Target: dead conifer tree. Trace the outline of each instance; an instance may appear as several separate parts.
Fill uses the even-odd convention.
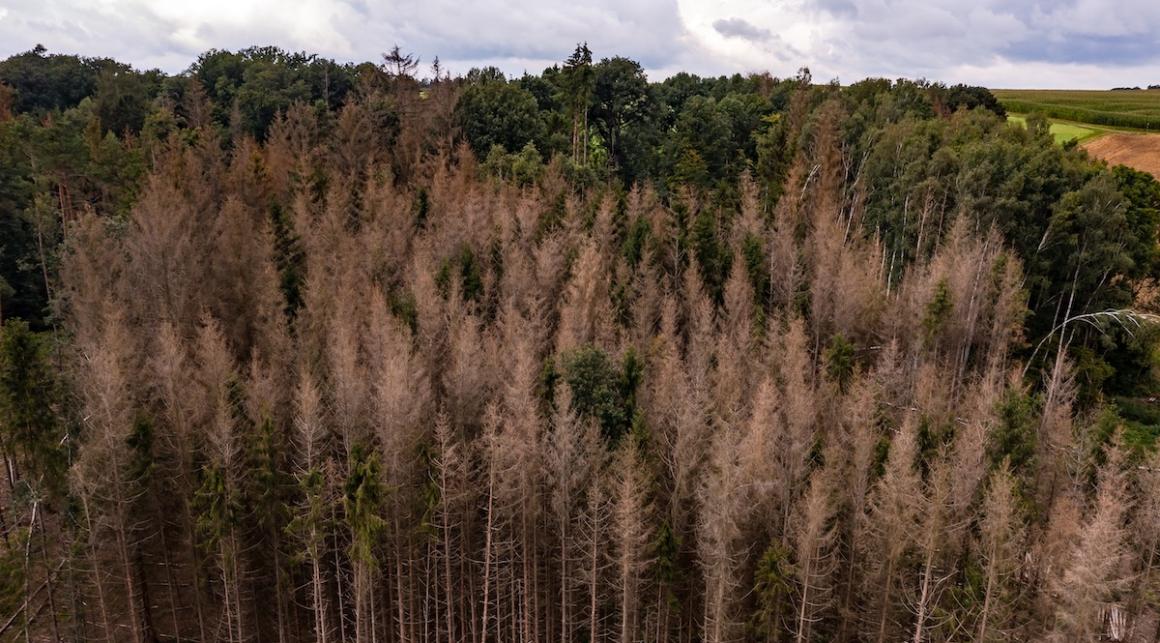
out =
[[[1160,596],[1160,576],[1157,569],[1160,565],[1160,453],[1154,453],[1138,470],[1138,505],[1134,519],[1134,543],[1139,553],[1139,566],[1132,597],[1133,603],[1131,611],[1133,633],[1141,637],[1142,625],[1152,618],[1154,624],[1153,640],[1160,638],[1160,606],[1154,598]]]
[[[549,503],[556,522],[559,558],[558,563],[560,643],[571,643],[574,629],[572,618],[573,607],[572,590],[574,570],[572,564],[577,560],[577,535],[572,532],[577,521],[582,491],[590,482],[591,472],[587,469],[590,465],[584,458],[584,430],[571,408],[571,394],[566,384],[559,387],[555,395],[556,412],[553,416],[552,429],[545,452],[547,473],[551,487]]]
[[[315,639],[320,643],[328,643],[331,639],[326,570],[325,565],[327,534],[326,522],[328,514],[327,505],[329,498],[324,471],[326,431],[323,422],[322,395],[309,370],[304,367],[300,372],[295,393],[294,429],[298,452],[296,477],[302,499],[298,514],[290,525],[290,530],[297,534],[302,547],[302,557],[310,568],[309,594]]]
[[[497,404],[493,401],[485,410],[481,439],[486,473],[486,497],[482,571],[481,613],[479,627],[479,643],[485,643],[488,639],[492,620],[499,620],[493,614],[498,611],[497,600],[493,599],[492,591],[496,591],[494,578],[497,562],[496,550],[499,545],[498,535],[499,517],[497,505],[497,479],[500,475],[498,458],[492,455],[502,447],[500,436],[500,412]]]
[[[833,579],[838,563],[834,522],[836,507],[834,500],[835,484],[839,483],[831,469],[820,469],[812,475],[807,490],[797,506],[797,514],[790,526],[796,565],[794,569],[797,582],[797,595],[796,624],[794,630],[796,643],[803,643],[813,640],[814,626],[822,620],[832,601]]]
[[[908,415],[893,437],[884,473],[872,493],[868,536],[863,543],[864,551],[861,555],[872,568],[864,580],[865,595],[873,597],[865,637],[882,643],[893,639],[896,632],[893,626],[894,611],[903,603],[898,599],[901,589],[899,577],[904,556],[913,546],[917,529],[922,496],[921,480],[917,468],[916,426],[913,417]]]
[[[783,390],[781,412],[785,429],[779,433],[775,460],[779,478],[777,485],[784,495],[780,520],[782,527],[787,524],[792,503],[800,493],[809,470],[810,453],[815,444],[817,428],[817,412],[814,394],[812,360],[810,356],[804,324],[800,319],[790,320],[783,342],[780,370]]]
[[[561,353],[592,342],[596,339],[598,327],[602,321],[601,314],[606,305],[607,277],[604,273],[603,261],[600,252],[595,243],[585,242],[572,269],[572,276],[562,301],[558,338],[556,348]]]
[[[750,504],[751,519],[759,525],[762,532],[781,536],[779,529],[786,525],[782,520],[786,514],[786,505],[789,501],[785,472],[781,469],[779,451],[785,441],[786,428],[781,415],[781,395],[771,377],[766,377],[760,384],[754,397],[753,408],[744,432],[740,449],[740,466],[744,468],[745,488]]]
[[[202,571],[199,561],[197,522],[194,513],[194,496],[197,489],[195,463],[196,457],[202,450],[202,439],[194,429],[199,412],[196,407],[198,398],[188,394],[196,384],[192,376],[193,367],[184,344],[174,325],[164,322],[160,326],[157,338],[157,349],[150,363],[156,380],[157,394],[162,405],[162,417],[168,430],[161,432],[161,439],[176,466],[171,475],[171,483],[180,503],[182,533],[193,583],[191,590],[199,635],[203,641],[208,636],[206,618],[207,607],[204,603]]]
[[[1071,367],[1065,353],[1056,357],[1046,388],[1044,404],[1040,419],[1039,436],[1036,445],[1036,457],[1039,465],[1036,469],[1037,487],[1040,501],[1047,506],[1053,505],[1057,495],[1068,483],[1073,453],[1076,447],[1073,432],[1073,409],[1077,387]]]
[[[462,620],[464,614],[463,603],[471,598],[465,589],[466,579],[462,577],[463,561],[460,556],[462,549],[461,541],[467,537],[465,533],[465,516],[470,495],[469,464],[465,446],[455,434],[447,415],[441,412],[437,415],[434,430],[435,454],[432,465],[432,481],[438,489],[438,501],[435,520],[441,545],[439,557],[442,564],[441,575],[444,613],[441,619],[445,640],[452,641],[467,640],[468,633]]]
[[[102,624],[107,640],[116,640],[124,636],[116,633],[119,626],[126,626],[131,642],[143,643],[151,636],[143,619],[142,590],[138,571],[133,506],[142,489],[132,473],[129,443],[135,429],[133,392],[131,388],[131,358],[134,348],[123,319],[109,304],[105,307],[102,332],[98,342],[81,346],[80,389],[88,437],[80,456],[73,465],[72,477],[74,490],[80,499],[88,533],[89,551]],[[111,537],[116,582],[120,589],[114,591],[106,587],[103,549],[106,537]],[[118,597],[124,601],[118,609],[112,601]]]
[[[216,553],[215,560],[222,591],[222,619],[229,643],[240,643],[249,639],[250,625],[245,603],[250,594],[244,594],[243,547],[238,531],[242,516],[241,495],[243,469],[242,446],[236,427],[237,377],[234,361],[221,328],[213,318],[207,317],[202,321],[197,340],[197,378],[202,390],[203,413],[202,426],[205,433],[209,466],[198,494],[202,511],[199,519],[204,543]]]
[[[710,455],[708,470],[703,474],[698,496],[700,508],[697,529],[698,554],[704,579],[704,609],[702,638],[709,643],[721,643],[732,640],[735,635],[737,623],[735,612],[736,592],[739,585],[738,565],[741,553],[738,548],[742,533],[741,522],[747,502],[743,494],[737,493],[746,483],[739,464],[739,445],[736,430],[717,431]]]
[[[1070,641],[1095,640],[1106,635],[1117,639],[1122,633],[1109,634],[1109,628],[1117,625],[1116,620],[1124,608],[1119,599],[1129,580],[1127,533],[1124,526],[1131,502],[1123,452],[1118,443],[1118,436],[1113,436],[1113,442],[1107,447],[1106,462],[1100,467],[1097,492],[1089,516],[1080,530],[1068,563],[1052,586],[1057,602],[1053,635],[1056,639]]]
[[[1005,464],[992,474],[981,507],[982,515],[976,547],[982,565],[985,582],[982,605],[979,610],[974,640],[980,642],[1011,640],[1013,619],[1016,613],[1017,581],[1024,530],[1015,495],[1015,480]]]
[[[682,297],[684,305],[683,315],[686,338],[685,360],[687,365],[686,371],[691,378],[707,378],[712,370],[711,365],[716,342],[715,331],[715,311],[713,303],[705,289],[701,276],[700,267],[692,257],[684,273]]]
[[[514,546],[512,559],[511,592],[518,602],[514,614],[524,613],[524,619],[513,616],[513,631],[526,640],[532,640],[539,571],[537,529],[542,509],[540,487],[543,467],[541,431],[542,423],[535,394],[539,368],[528,327],[522,326],[513,330],[515,342],[507,383],[502,394],[505,418],[502,436],[502,449],[493,454],[501,461],[499,487],[512,527],[511,536]]]
[[[494,386],[497,375],[492,367],[494,357],[489,353],[480,321],[474,314],[464,313],[451,320],[449,343],[450,347],[449,362],[443,370],[443,385],[449,418],[453,425],[478,429],[487,394]]]
[[[914,535],[920,559],[917,587],[914,591],[915,597],[911,606],[915,616],[913,632],[911,637],[912,643],[921,643],[926,640],[930,620],[937,607],[942,586],[953,573],[944,569],[948,548],[949,534],[956,526],[952,524],[953,465],[945,453],[940,453],[932,465],[925,491],[918,500],[919,505],[918,528]]]
[[[648,564],[647,550],[652,538],[650,507],[647,496],[648,486],[644,464],[641,459],[636,444],[628,437],[617,453],[612,470],[612,520],[611,531],[619,596],[620,630],[618,640],[622,643],[627,643],[638,640],[637,631],[641,581]]]
[[[382,483],[390,490],[386,526],[390,529],[396,600],[396,610],[401,640],[407,638],[404,628],[409,610],[404,604],[411,553],[410,536],[404,526],[409,517],[407,511],[418,483],[417,452],[424,439],[424,419],[428,417],[430,394],[429,382],[420,358],[415,352],[410,331],[404,324],[390,315],[385,300],[376,292],[372,305],[371,359],[375,380],[373,384],[373,419],[379,453],[377,459],[382,465]],[[365,582],[359,589],[363,594],[363,618],[369,622],[374,618],[375,586],[371,577],[378,562],[370,556],[360,566]]]
[[[610,528],[611,498],[603,476],[589,485],[586,494],[586,502],[581,514],[578,533],[581,560],[575,579],[582,585],[586,600],[585,610],[588,614],[585,620],[586,640],[594,643],[607,640],[608,636],[603,629],[606,577],[609,564],[607,547]]]
[[[840,619],[837,639],[844,640],[847,636],[855,616],[855,600],[857,591],[869,562],[863,558],[870,517],[871,486],[874,474],[873,470],[879,438],[877,427],[877,389],[872,378],[865,376],[854,381],[844,399],[841,430],[828,453],[842,452],[845,466],[840,505],[846,509],[842,513],[845,518],[842,528],[846,553],[842,581],[844,585],[839,610]]]

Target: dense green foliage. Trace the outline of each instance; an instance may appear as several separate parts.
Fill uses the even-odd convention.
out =
[[[39,45],[32,50],[0,61],[0,82],[14,90],[11,107],[14,112],[39,114],[75,107],[82,99],[95,95],[103,71],[107,69],[126,68],[109,59],[96,59],[60,54],[48,54],[45,48]]]
[[[223,124],[227,123],[259,139],[263,138],[277,115],[286,111],[293,103],[303,103],[323,109],[337,109],[355,85],[358,71],[351,65],[339,65],[333,61],[302,53],[291,53],[272,47],[253,47],[236,52],[212,50],[201,55],[190,69],[190,75],[199,82],[214,106],[214,118]]]
[[[471,84],[465,89],[457,105],[459,125],[465,138],[479,157],[485,157],[495,145],[503,150],[515,152],[530,144],[542,143],[544,127],[533,95],[515,84],[501,79],[484,81]]]

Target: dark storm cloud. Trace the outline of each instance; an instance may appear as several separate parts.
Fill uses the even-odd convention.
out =
[[[1117,65],[1145,63],[1157,60],[1160,52],[1156,38],[1152,36],[1122,36],[1088,35],[1068,35],[1062,40],[1054,42],[1037,41],[1016,43],[1004,49],[1001,53],[1014,60],[1091,64],[1102,64]]]
[[[754,41],[764,41],[769,39],[772,35],[771,31],[767,29],[756,27],[743,19],[734,17],[735,18],[720,19],[713,22],[713,28],[722,35],[728,37],[737,37]]]
[[[858,12],[858,8],[852,0],[815,0],[812,6],[821,11],[827,12],[834,15],[846,17],[856,17]]]
[[[814,7],[838,19],[852,50],[872,57],[879,51],[887,52],[889,63],[913,61],[921,65],[978,64],[999,56],[1015,62],[1026,61],[1064,64],[1138,65],[1156,62],[1160,57],[1160,4],[1154,0],[1069,0],[1045,3],[1040,0],[984,0],[973,2],[938,0],[815,0]]]

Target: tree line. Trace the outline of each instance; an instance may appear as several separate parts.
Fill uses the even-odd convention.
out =
[[[349,65],[269,48],[209,52],[176,77],[37,50],[0,62],[0,223],[7,234],[0,250],[0,442],[6,473],[0,495],[0,639],[100,641],[588,641],[1156,640],[1160,635],[1160,459],[1155,448],[1155,283],[1160,187],[1152,176],[1095,162],[1080,149],[1055,146],[1042,118],[1012,128],[985,89],[873,78],[846,86],[762,75],[648,81],[638,63],[621,57],[599,60],[582,44],[560,65],[512,80],[493,69],[418,77],[419,60],[395,47],[380,62]]]

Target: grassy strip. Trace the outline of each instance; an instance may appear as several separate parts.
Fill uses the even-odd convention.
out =
[[[1070,140],[1075,139],[1081,143],[1110,131],[1098,127],[1083,125],[1076,123],[1053,121],[1050,126],[1050,132],[1053,136],[1056,143],[1061,145]],[[1009,122],[1026,127],[1026,116],[1021,114],[1011,114],[1007,117]]]

